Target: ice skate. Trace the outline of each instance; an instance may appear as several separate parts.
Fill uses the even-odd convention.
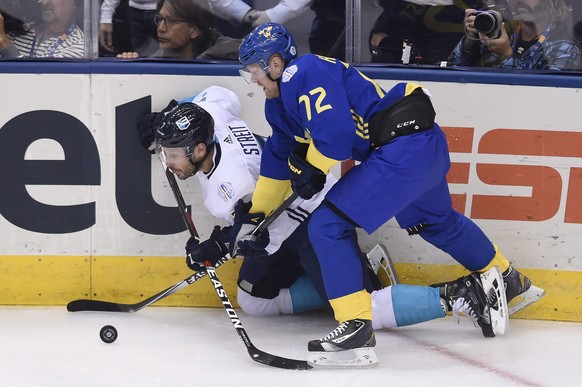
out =
[[[459,321],[459,314],[467,315],[473,322],[477,326],[481,327],[482,332],[485,337],[493,337],[497,334],[504,334],[508,326],[508,313],[506,300],[502,285],[502,278],[498,268],[494,267],[479,276],[474,273],[454,281],[438,285],[440,289],[441,296],[445,301],[448,311],[452,311],[455,318]]]
[[[314,366],[327,367],[352,368],[367,367],[374,366],[379,362],[373,348],[376,344],[376,342],[371,320],[355,319],[342,323],[328,335],[320,339],[309,341],[308,346],[309,355],[307,359],[308,363]]]
[[[505,285],[507,301],[508,303],[509,315],[523,309],[538,300],[545,295],[545,291],[538,287],[534,286],[528,278],[511,266],[503,273],[503,280]]]
[[[398,284],[399,282],[393,263],[385,246],[381,244],[378,244],[365,255],[370,265],[372,270],[377,276],[383,287],[387,287],[393,285]]]

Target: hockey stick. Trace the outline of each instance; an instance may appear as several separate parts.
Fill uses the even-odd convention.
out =
[[[269,366],[286,369],[299,370],[306,370],[314,368],[306,362],[308,361],[285,358],[267,353],[255,347],[251,341],[242,323],[233,307],[227,294],[210,260],[205,262],[206,271],[210,278],[217,294],[220,299],[231,322],[237,333],[245,345],[248,353],[252,360]],[[256,235],[265,230],[299,195],[292,193],[283,203],[261,222],[250,235]],[[181,193],[177,184],[170,184],[175,197],[178,202],[182,216],[188,224],[192,223],[191,219],[188,219],[189,214],[185,211],[186,207],[180,204]],[[192,236],[196,236],[195,229],[188,227]]]
[[[80,299],[72,301],[67,304],[67,310],[70,312],[91,311],[110,312],[133,313],[149,306],[181,290],[207,275],[207,271],[200,271],[142,301],[135,303],[129,304],[106,301],[86,299]],[[251,235],[255,235],[263,231],[293,202],[298,197],[295,195],[290,195],[287,199],[262,222],[257,227]],[[168,179],[173,190],[176,189],[176,200],[180,203],[179,206],[181,214],[188,214],[187,209],[180,191],[173,174],[170,172]],[[191,224],[192,228],[188,227],[191,233],[195,233],[195,229],[190,216],[187,215],[183,218],[186,224]],[[230,259],[230,255],[220,259],[214,266],[215,269],[220,266]]]
[[[110,312],[133,313],[149,306],[181,290],[207,275],[207,271],[200,271],[140,302],[129,304],[98,300],[84,299],[80,299],[72,301],[67,304],[67,310],[70,312],[93,311]],[[190,213],[186,205],[174,175],[166,166],[162,156],[158,150],[157,154],[164,169],[169,184],[179,208],[181,216],[191,235],[199,236],[197,232]],[[298,196],[290,195],[284,202],[253,231],[252,236],[266,229]],[[214,267],[216,268],[220,266],[230,259],[229,255],[220,259]]]
[[[207,271],[199,271],[185,279],[158,293],[146,299],[136,303],[130,304],[119,303],[99,300],[81,299],[72,301],[68,303],[67,308],[68,312],[92,311],[111,312],[134,313],[159,301],[177,292],[199,280],[207,275]],[[215,264],[215,268],[220,266],[230,259],[230,257],[224,257]]]
[[[306,370],[314,368],[306,362],[308,361],[286,358],[270,354],[256,348],[250,339],[242,323],[232,305],[228,296],[221,283],[210,261],[205,262],[207,272],[212,282],[216,292],[222,303],[231,322],[237,333],[245,345],[252,360],[269,366],[286,369],[299,370]],[[292,202],[298,197],[294,192],[254,230],[252,235],[258,234],[276,219],[287,207]]]
[[[206,272],[202,271],[194,274],[164,290],[142,301],[132,304],[126,304],[99,300],[81,299],[72,301],[67,304],[67,308],[68,312],[88,311],[120,312],[131,313],[136,312],[164,298],[173,294],[190,285],[206,275]],[[186,205],[174,175],[169,168],[167,168],[160,152],[157,149],[156,152],[164,169],[166,177],[178,205],[179,211],[190,234],[199,237],[193,222],[191,215]],[[226,262],[231,257],[223,257],[217,263],[215,267],[219,266]]]

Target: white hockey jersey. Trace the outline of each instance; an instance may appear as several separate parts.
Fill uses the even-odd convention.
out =
[[[214,166],[209,173],[198,172],[196,175],[200,182],[205,207],[213,216],[225,220],[232,226],[234,207],[239,199],[250,201],[259,175],[261,158],[261,145],[246,124],[240,117],[240,101],[235,93],[222,87],[212,86],[189,98],[185,99],[179,102],[192,102],[202,107],[213,117],[215,124],[215,140]],[[322,191],[309,200],[298,199],[290,205],[288,209],[269,226],[270,245],[265,250],[270,254],[274,253],[299,225],[320,203],[329,189],[337,180],[331,173],[327,178],[326,186]]]

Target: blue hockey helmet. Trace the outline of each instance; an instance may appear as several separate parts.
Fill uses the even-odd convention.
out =
[[[282,25],[277,23],[265,23],[258,26],[246,36],[240,46],[239,53],[239,61],[245,66],[257,63],[260,65],[261,69],[266,70],[269,66],[269,58],[274,54],[280,54],[286,63],[297,57],[297,47],[294,39],[290,32]]]

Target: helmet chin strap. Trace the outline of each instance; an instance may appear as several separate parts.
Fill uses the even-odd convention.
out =
[[[280,85],[282,77],[281,76],[275,79],[271,77],[270,73],[266,73],[267,78],[273,82],[275,82],[276,83],[280,94]]]

